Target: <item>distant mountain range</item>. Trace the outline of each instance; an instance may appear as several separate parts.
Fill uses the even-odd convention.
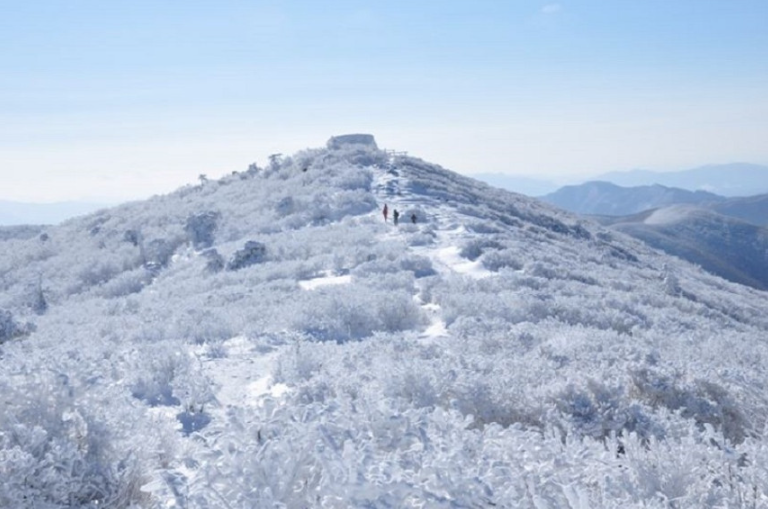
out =
[[[688,170],[673,172],[658,172],[643,170],[634,170],[626,172],[612,172],[597,177],[593,180],[607,181],[625,187],[650,185],[657,184],[669,187],[674,187],[694,191],[706,191],[728,197],[747,196],[768,193],[768,166],[744,163],[734,163],[722,165],[708,165]]]
[[[724,278],[760,289],[768,290],[768,229],[768,194],[737,198],[729,198],[702,191],[691,191],[659,185],[630,187],[623,187],[605,182],[590,182],[577,186],[567,186],[541,199],[571,212],[592,216],[603,224],[639,239],[654,247],[697,264],[703,268]]]
[[[602,181],[625,187],[651,186],[658,185],[693,191],[704,191],[727,197],[746,196],[768,193],[768,166],[744,163],[734,163],[721,165],[709,165],[687,170],[672,172],[660,172],[644,170],[635,170],[620,172],[611,172],[591,178],[588,181]],[[479,173],[472,176],[491,185],[530,196],[543,196],[554,192],[563,185],[535,177],[522,177],[498,173]],[[578,185],[585,182],[577,180],[572,185]]]
[[[684,204],[695,205],[720,214],[761,226],[768,226],[768,193],[754,196],[729,198],[704,191],[691,191],[659,185],[630,187],[623,187],[611,183],[595,181],[573,186],[566,186],[553,193],[540,197],[544,201],[568,211],[586,215],[627,216],[666,206]]]
[[[622,187],[608,182],[597,181],[571,186],[566,186],[553,193],[543,196],[542,200],[566,210],[582,214],[619,216],[636,214],[651,209],[674,204],[711,204],[725,201],[727,198],[703,191],[691,191],[654,184],[650,186]]]
[[[732,281],[763,290],[768,290],[768,229],[736,218],[726,216],[700,207],[689,205],[674,205],[630,216],[620,217],[601,217],[599,222],[643,241],[651,246],[699,265],[706,270]]]
[[[760,194],[762,195],[730,199],[711,204],[709,208],[721,214],[743,220],[757,225],[768,226],[768,194]]]

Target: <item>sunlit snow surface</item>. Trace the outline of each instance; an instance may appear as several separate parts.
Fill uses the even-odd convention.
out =
[[[766,507],[768,453],[763,428],[768,416],[766,359],[768,355],[768,304],[763,293],[728,283],[625,237],[521,196],[495,190],[420,160],[373,149],[372,147],[308,150],[258,168],[68,222],[37,237],[0,241],[0,507],[236,508],[459,507],[588,508],[613,507]],[[393,225],[393,210],[401,212],[399,225]]]
[[[221,346],[225,351],[225,357],[204,361],[204,371],[216,387],[215,395],[218,403],[224,407],[241,406],[259,404],[261,398],[266,396],[279,397],[289,390],[285,384],[275,384],[271,374],[276,355],[275,351],[266,353],[257,351],[246,337],[238,336],[223,342]]]
[[[299,281],[300,287],[306,290],[313,290],[323,286],[334,285],[349,284],[351,280],[351,276],[347,275],[336,276],[328,275],[327,276],[314,278],[309,280]]]

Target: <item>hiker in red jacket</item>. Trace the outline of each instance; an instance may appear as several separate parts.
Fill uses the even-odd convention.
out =
[[[387,221],[388,215],[388,208],[386,203],[383,208],[383,214],[385,222]]]

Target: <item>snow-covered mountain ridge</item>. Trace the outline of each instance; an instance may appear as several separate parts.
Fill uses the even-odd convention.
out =
[[[722,280],[624,236],[526,197],[498,190],[420,160],[354,144],[304,151],[260,168],[66,222],[34,238],[0,242],[0,364],[0,477],[0,507],[670,507],[763,506],[768,489],[768,460],[763,428],[768,408],[765,398],[768,312],[765,294]],[[386,202],[391,215],[386,223],[380,211]],[[391,224],[394,208],[400,212],[400,225]]]

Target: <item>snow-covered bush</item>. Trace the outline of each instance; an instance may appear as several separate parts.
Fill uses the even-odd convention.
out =
[[[14,387],[0,383],[4,397],[0,403],[0,458],[0,507],[104,507],[127,508],[147,503],[147,496],[139,490],[144,481],[147,448],[137,444],[124,448],[123,437],[116,435],[113,425],[118,415],[105,415],[97,405],[107,403],[91,399],[64,374],[40,373],[29,378],[28,382]],[[150,448],[157,444],[151,436],[142,440]]]
[[[243,249],[239,250],[235,253],[227,264],[226,269],[232,271],[236,271],[254,264],[260,263],[265,260],[266,252],[266,246],[262,243],[255,241],[247,241]]]
[[[207,249],[201,253],[206,261],[206,270],[210,273],[217,273],[225,268],[225,261],[222,255],[215,249]]]
[[[152,239],[144,244],[143,249],[145,260],[145,265],[162,268],[167,266],[171,258],[178,248],[184,241],[180,235],[175,237]]]
[[[123,272],[105,283],[98,289],[98,293],[108,298],[120,297],[140,292],[152,279],[152,274],[146,267],[140,267],[130,271]]]
[[[34,326],[31,324],[19,324],[14,318],[12,313],[8,311],[0,309],[0,344],[6,341],[28,334],[34,330]]]
[[[477,259],[488,251],[502,249],[503,247],[499,242],[491,238],[480,238],[466,243],[461,249],[460,254],[463,257],[473,261]]]
[[[519,270],[523,268],[524,264],[520,259],[521,257],[519,252],[507,249],[505,250],[494,250],[486,252],[483,256],[481,260],[482,265],[487,269],[496,272],[504,268],[508,268],[514,270]]]
[[[184,228],[190,242],[195,249],[202,249],[210,247],[214,241],[214,234],[217,228],[220,217],[220,213],[215,211],[207,211],[195,214],[188,217]]]
[[[431,276],[436,274],[430,259],[422,256],[403,256],[400,260],[400,268],[404,271],[412,272],[416,278],[421,278]]]
[[[314,338],[325,341],[329,340],[341,342],[367,337],[376,332],[393,332],[411,329],[422,323],[423,318],[420,310],[413,300],[411,295],[403,291],[390,291],[386,292],[369,289],[363,292],[359,286],[346,285],[325,288],[312,292],[305,292],[298,304],[298,312],[291,320],[292,328],[305,333]]]
[[[292,214],[296,209],[294,198],[290,196],[285,196],[279,200],[275,207],[277,212],[279,216],[283,217]]]

